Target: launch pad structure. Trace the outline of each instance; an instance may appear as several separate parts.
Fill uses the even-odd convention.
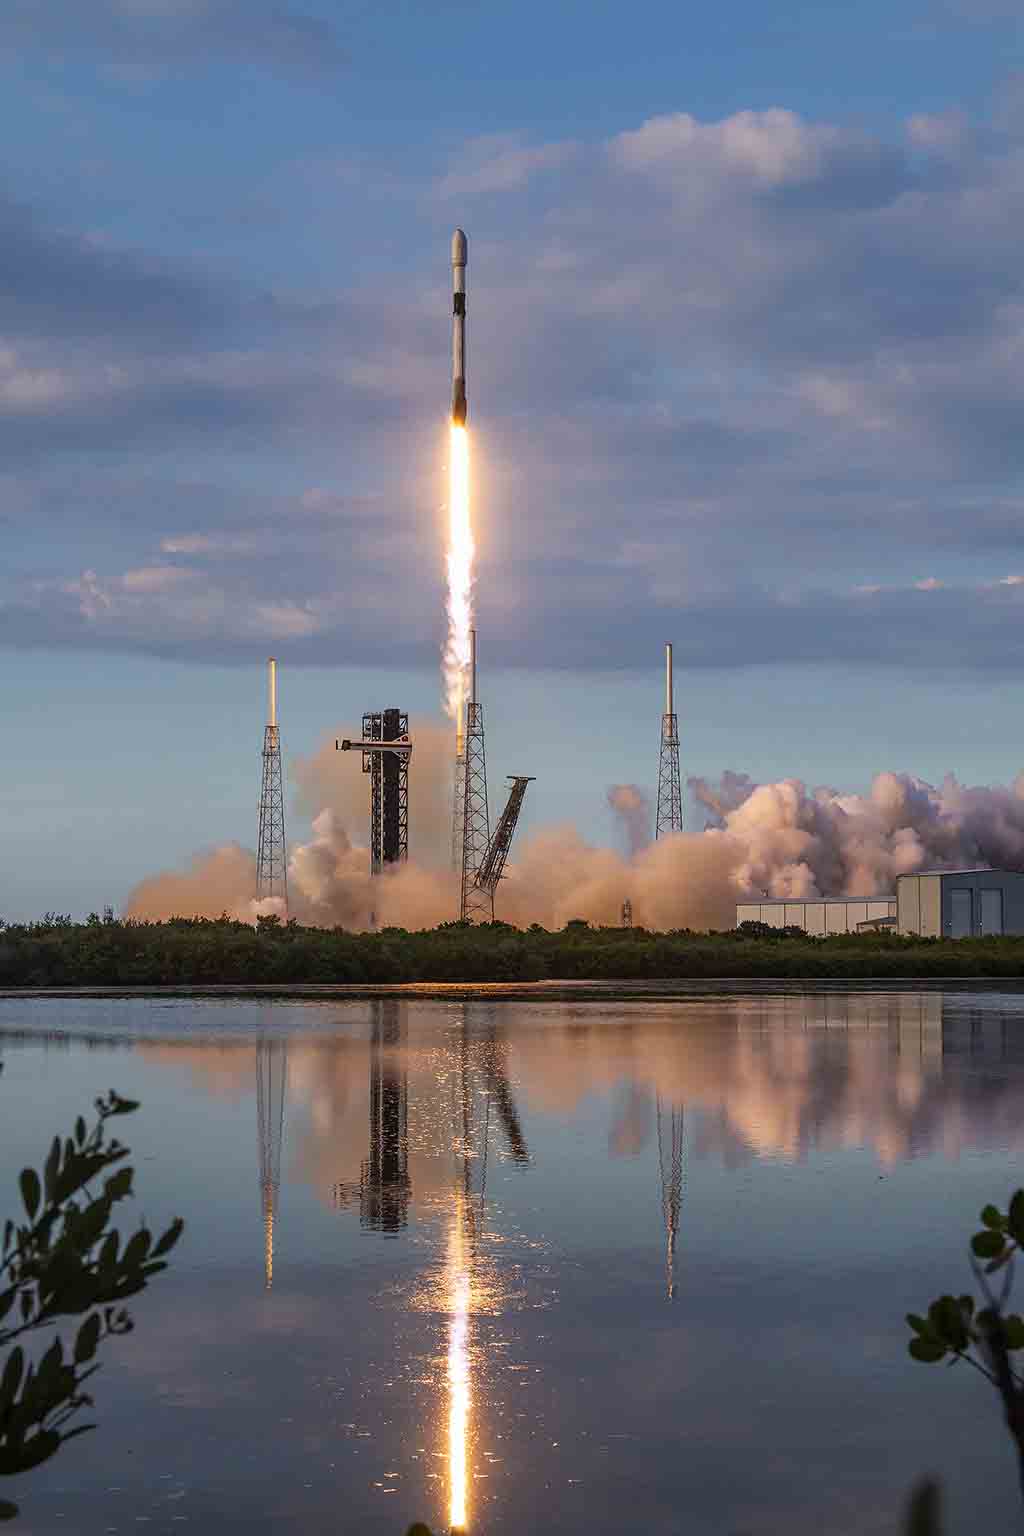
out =
[[[262,784],[260,797],[256,886],[256,899],[277,898],[283,900],[286,918],[288,909],[287,876],[287,855],[285,831],[283,783],[279,727],[277,721],[277,664],[275,658],[268,658],[268,716],[265,728],[262,758]]]
[[[678,721],[674,708],[673,669],[672,646],[669,642],[666,646],[666,687],[665,710],[662,716],[655,835],[656,840],[683,830]]]
[[[369,840],[372,875],[380,874],[384,865],[405,862],[408,857],[408,787],[409,765],[412,753],[408,712],[396,708],[366,712],[362,718],[362,740],[336,740],[336,750],[358,750],[362,751],[362,771],[370,777],[370,833]]]
[[[465,705],[464,755],[460,879],[460,919],[464,921],[490,921],[493,916],[493,896],[477,884],[477,875],[490,843],[490,831],[483,708],[477,699],[476,629],[472,629],[470,636],[469,697]]]
[[[469,695],[457,730],[452,823],[452,863],[460,879],[460,921],[473,922],[493,921],[495,897],[520,816],[528,784],[534,781],[533,776],[508,775],[512,785],[506,803],[492,835],[490,828],[483,709],[477,696],[477,636],[475,628],[470,633]]]

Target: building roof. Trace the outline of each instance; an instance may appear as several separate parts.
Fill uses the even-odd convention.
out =
[[[942,876],[947,875],[960,875],[987,874],[1020,876],[1022,872],[999,869],[988,866],[973,866],[953,869],[944,868],[928,869],[918,871],[904,872],[897,876],[897,880],[913,876],[928,875]]]
[[[747,897],[737,897],[736,905],[775,905],[779,906],[814,903],[845,904],[858,904],[866,902],[894,902],[896,898],[895,894],[885,894],[866,896],[807,896],[775,898],[753,896]]]

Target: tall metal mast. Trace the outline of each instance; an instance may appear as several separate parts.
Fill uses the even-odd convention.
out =
[[[470,631],[470,695],[466,708],[465,755],[465,780],[463,802],[463,832],[462,836],[460,918],[465,921],[490,921],[492,914],[491,894],[477,884],[476,877],[490,842],[490,835],[483,710],[477,699],[476,629]]]
[[[276,658],[268,658],[268,718],[264,733],[262,783],[259,811],[259,828],[256,889],[257,900],[275,896],[283,900],[287,918],[287,863],[280,736],[277,720],[277,695]]]
[[[674,710],[672,644],[666,644],[666,688],[665,711],[662,715],[655,839],[683,830],[683,823],[679,749],[678,721]]]
[[[280,1171],[287,1069],[287,1042],[282,1040],[260,1040],[256,1049],[258,1137],[261,1197],[264,1231],[265,1289],[269,1291],[273,1284],[274,1223],[279,1201]]]

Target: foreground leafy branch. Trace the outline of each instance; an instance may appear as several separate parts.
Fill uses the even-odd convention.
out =
[[[98,1368],[93,1357],[106,1338],[129,1332],[134,1324],[123,1302],[144,1289],[150,1277],[166,1268],[166,1256],[180,1238],[184,1223],[176,1219],[156,1241],[143,1224],[122,1247],[120,1233],[109,1229],[114,1206],[132,1195],[133,1169],[123,1164],[130,1150],[107,1132],[107,1122],[139,1107],[111,1092],[95,1101],[97,1120],[90,1131],[80,1116],[71,1137],[53,1140],[41,1176],[32,1168],[22,1170],[19,1185],[25,1220],[5,1222],[0,1257],[0,1350],[13,1344],[0,1371],[0,1476],[26,1472],[52,1457],[61,1444],[95,1427],[91,1423],[64,1427],[93,1401],[82,1388]],[[69,1348],[56,1336],[37,1364],[28,1359],[17,1339],[70,1317],[84,1317]],[[16,1515],[16,1505],[0,1500],[0,1520]]]
[[[1017,1190],[1005,1213],[990,1203],[981,1211],[981,1228],[971,1239],[972,1266],[985,1302],[979,1309],[972,1295],[942,1295],[930,1304],[926,1318],[910,1313],[906,1318],[913,1332],[908,1347],[912,1358],[931,1365],[948,1358],[950,1365],[964,1360],[992,1384],[1001,1399],[1006,1426],[1016,1446],[1021,1490],[1024,1497],[1024,1377],[1011,1357],[1024,1348],[1024,1322],[1020,1315],[1005,1311],[1012,1287],[1015,1256],[1024,1244],[1024,1190]],[[1001,1283],[995,1288],[990,1277],[1002,1271]]]

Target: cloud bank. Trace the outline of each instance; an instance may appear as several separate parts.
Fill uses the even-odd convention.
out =
[[[1024,219],[1024,122],[1010,113],[998,128],[956,112],[915,115],[889,140],[777,107],[707,122],[682,109],[641,122],[603,142],[535,142],[508,134],[464,144],[426,186],[389,183],[389,212],[403,232],[386,272],[370,272],[356,234],[339,235],[336,285],[312,295],[282,267],[271,287],[222,270],[215,275],[64,226],[58,210],[9,203],[0,208],[0,509],[30,556],[0,577],[0,640],[9,645],[92,646],[219,661],[256,659],[272,644],[288,661],[409,663],[436,654],[441,625],[447,225],[458,185],[460,219],[486,232],[472,249],[472,416],[481,600],[493,653],[509,665],[636,666],[672,633],[681,666],[881,660],[908,668],[1016,669],[1022,662],[1024,310],[1018,270]],[[294,176],[288,217],[315,217],[338,167],[313,163]],[[166,7],[175,27],[226,25],[234,7]],[[376,179],[369,165],[346,184],[354,217]],[[402,625],[382,613],[381,592],[404,592]],[[169,568],[143,592],[136,573]]]

